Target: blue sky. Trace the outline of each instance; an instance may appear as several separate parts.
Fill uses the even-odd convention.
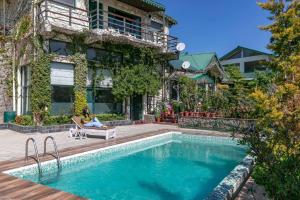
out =
[[[270,14],[263,10],[257,5],[256,0],[173,0],[156,0],[165,5],[167,9],[167,14],[173,17],[178,21],[178,25],[173,27],[170,34],[179,37],[180,41],[184,42],[187,46],[186,50],[190,53],[201,52],[216,52],[220,57],[237,46],[243,46],[266,52],[270,52],[265,48],[269,41],[270,35],[268,32],[260,30],[258,26],[269,24],[270,22],[267,18]]]

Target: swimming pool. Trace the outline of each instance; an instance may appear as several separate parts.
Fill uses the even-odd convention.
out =
[[[246,147],[238,145],[236,141],[230,138],[192,135],[175,133],[167,133],[146,138],[93,151],[62,158],[62,171],[58,173],[55,161],[49,161],[42,164],[43,174],[42,178],[38,176],[37,166],[33,165],[8,171],[5,173],[28,180],[43,184],[47,186],[71,193],[83,197],[91,199],[122,199],[126,200],[161,199],[165,200],[170,199],[174,200],[195,199],[205,199],[214,189],[246,155]]]

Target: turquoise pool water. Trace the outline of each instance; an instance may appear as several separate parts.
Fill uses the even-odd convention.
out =
[[[246,155],[246,149],[230,139],[226,138],[219,138],[217,139],[198,136],[193,136],[189,138],[179,136],[153,140],[150,144],[144,144],[145,148],[139,148],[143,145],[118,152],[118,151],[109,152],[107,156],[102,151],[101,156],[95,155],[72,164],[63,162],[63,168],[61,172],[58,176],[54,176],[55,172],[55,167],[48,172],[44,172],[44,177],[39,181],[35,173],[25,173],[21,176],[18,171],[17,176],[30,180],[41,183],[48,186],[90,199],[127,200],[190,200],[203,199],[209,195],[218,184]]]

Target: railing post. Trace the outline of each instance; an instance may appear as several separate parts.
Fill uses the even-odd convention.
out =
[[[72,24],[72,10],[73,9],[69,8],[69,26],[73,25]]]
[[[45,20],[48,20],[48,2],[49,1],[45,0]]]
[[[126,21],[124,17],[123,19],[123,32],[125,35],[126,31]]]
[[[100,22],[99,9],[100,9],[99,6],[99,0],[97,0],[96,4],[97,3],[96,9],[97,15],[96,13],[97,17],[97,29],[100,29],[100,25],[99,20]]]

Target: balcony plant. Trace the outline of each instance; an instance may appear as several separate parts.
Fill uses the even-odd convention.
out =
[[[161,111],[158,109],[156,109],[154,113],[156,122],[160,122],[161,120]]]

